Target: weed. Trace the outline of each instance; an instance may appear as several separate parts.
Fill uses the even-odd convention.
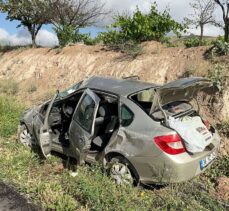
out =
[[[200,41],[200,39],[196,37],[192,37],[188,38],[188,39],[184,41],[184,44],[186,47],[187,48],[202,46],[204,46],[208,45],[208,44],[207,40],[204,40]]]
[[[143,46],[140,44],[129,42],[128,43],[124,43],[126,44],[120,46],[120,50],[124,53],[128,55],[134,59],[138,56],[143,54]]]
[[[10,44],[8,45],[0,45],[0,52],[3,53],[4,53],[15,50],[22,50],[27,49],[31,47],[31,45],[19,46],[11,46]]]
[[[217,40],[214,44],[212,50],[211,48],[211,52],[212,56],[220,56],[227,55],[229,51],[229,43],[219,40]]]
[[[28,92],[31,93],[38,91],[37,90],[37,86],[34,84],[30,84],[29,89],[28,87]]]
[[[182,78],[184,78],[194,76],[197,70],[197,67],[190,63],[188,63],[185,67],[183,74],[179,77]]]
[[[222,122],[222,123],[218,125],[218,128],[217,128],[222,135],[224,135],[224,136],[229,138],[229,120],[225,121]]]
[[[206,59],[212,59],[217,56],[224,56],[228,55],[229,51],[229,43],[222,41],[224,40],[218,39],[217,40],[213,42],[213,46],[205,52],[205,55],[204,55]]]
[[[219,64],[215,64],[212,69],[211,68],[208,72],[208,78],[212,80],[215,86],[217,86],[219,90],[224,91],[224,89],[226,81],[226,69],[224,65]]]
[[[122,41],[118,40],[117,42],[113,42],[108,44],[106,44],[109,49],[116,51],[120,51],[128,56],[132,57],[134,59],[138,56],[143,54],[144,52],[143,48],[143,44],[141,44],[131,40],[129,41]]]
[[[9,137],[15,134],[16,133],[19,119],[19,117],[23,109],[23,105],[22,107],[15,99],[8,97],[2,97],[1,95],[0,100],[0,136],[5,137]]]
[[[214,162],[210,170],[208,171],[206,171],[205,176],[207,176],[210,181],[214,183],[218,180],[216,179],[223,176],[228,177],[229,177],[229,170],[228,172],[229,166],[229,156],[227,155],[224,156],[219,158],[218,158],[215,163]]]
[[[13,95],[17,94],[19,90],[19,86],[17,82],[12,79],[9,79],[5,80],[1,80],[0,83],[0,93],[8,94],[9,95]]]

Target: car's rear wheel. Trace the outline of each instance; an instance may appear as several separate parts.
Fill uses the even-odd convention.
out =
[[[32,146],[33,141],[32,136],[29,132],[26,126],[25,125],[21,125],[19,128],[18,136],[18,140],[24,145],[31,148]]]
[[[110,176],[114,181],[117,185],[136,185],[138,180],[136,174],[134,174],[134,170],[130,163],[124,158],[120,156],[119,156],[112,158],[109,163],[110,164],[109,173]]]

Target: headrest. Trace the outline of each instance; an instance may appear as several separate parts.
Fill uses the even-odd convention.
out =
[[[108,116],[109,116],[110,112],[110,110],[107,104],[104,104],[100,106],[99,109],[99,116],[103,117]]]

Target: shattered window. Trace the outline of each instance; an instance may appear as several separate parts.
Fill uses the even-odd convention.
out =
[[[82,81],[78,83],[73,85],[64,91],[59,93],[59,97],[62,98],[64,98],[76,91],[80,86],[82,83]]]

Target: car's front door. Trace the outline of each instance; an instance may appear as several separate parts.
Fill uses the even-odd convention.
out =
[[[84,161],[85,157],[91,146],[91,142],[94,136],[94,130],[95,120],[99,105],[100,101],[100,99],[94,92],[89,89],[87,89],[83,94],[75,110],[69,131],[69,135],[70,141],[71,141],[73,146],[76,150],[79,161],[81,163]]]
[[[39,142],[42,153],[45,157],[48,157],[50,155],[51,151],[51,144],[52,142],[50,132],[50,127],[48,121],[51,110],[53,106],[54,102],[56,99],[58,95],[58,93],[54,95],[54,96],[50,102],[47,109],[45,116],[44,122],[42,126],[40,127],[39,132]]]

